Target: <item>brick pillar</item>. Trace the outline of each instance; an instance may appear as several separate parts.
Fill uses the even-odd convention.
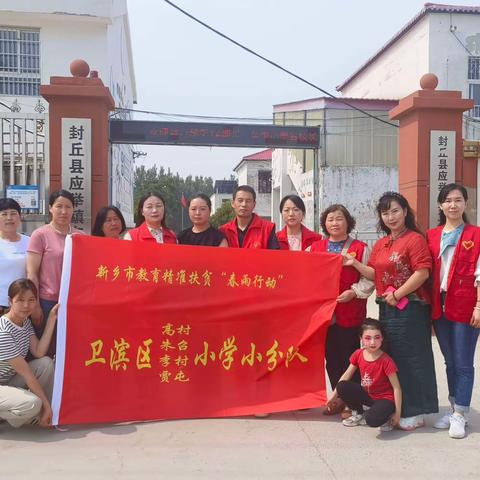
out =
[[[84,191],[90,195],[90,208],[85,208],[83,228],[89,233],[91,222],[99,209],[109,203],[109,112],[115,109],[114,100],[109,90],[83,60],[74,60],[70,65],[71,77],[50,77],[50,85],[40,85],[40,93],[49,103],[50,178],[50,191],[55,191],[63,187],[70,190],[78,196],[82,194],[77,188],[81,185],[88,188]],[[67,181],[74,171],[75,164],[70,164],[71,168],[67,168],[67,162],[74,158],[78,161],[85,157],[73,155],[82,153],[82,140],[78,134],[78,140],[72,139],[66,135],[66,129],[81,125],[86,121],[82,119],[90,119],[91,133],[91,166],[91,172],[82,180],[80,172],[76,180],[70,183],[70,189]],[[77,221],[81,215],[77,215],[73,223],[77,226],[82,227],[82,223]],[[75,211],[82,212],[80,204]],[[71,145],[74,141],[78,141],[75,147]],[[62,124],[64,124],[62,141]],[[64,121],[61,119],[73,119]]]
[[[463,159],[462,116],[463,112],[472,108],[474,104],[473,100],[462,99],[460,91],[437,91],[438,79],[435,75],[430,73],[423,76],[420,81],[421,89],[400,100],[399,104],[389,112],[390,119],[399,121],[399,158],[398,162],[399,178],[399,190],[408,200],[412,208],[416,211],[418,224],[423,231],[435,225],[436,214],[438,210],[436,202],[430,200],[430,168],[438,169],[438,182],[432,185],[432,194],[437,195],[440,183],[445,168],[442,157],[447,154],[450,171],[451,181],[463,182]],[[455,145],[448,145],[448,149],[452,149],[448,155],[447,145],[441,146],[442,139],[453,138],[451,132],[455,132]],[[435,139],[435,131],[445,132],[445,137],[440,132]],[[431,141],[432,147],[433,162],[431,165]],[[437,175],[436,169],[433,173]]]

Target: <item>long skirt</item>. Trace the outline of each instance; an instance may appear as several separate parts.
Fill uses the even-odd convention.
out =
[[[379,318],[385,330],[387,339],[386,346],[387,352],[394,360],[398,368],[398,375],[402,390],[402,417],[407,417],[438,412],[438,403],[436,378],[431,338],[430,306],[415,300],[410,302],[403,311],[382,302],[379,306]]]

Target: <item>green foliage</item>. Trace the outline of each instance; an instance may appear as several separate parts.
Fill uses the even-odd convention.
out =
[[[213,226],[218,228],[220,226],[230,221],[235,217],[235,213],[231,205],[231,201],[228,201],[223,203],[221,207],[212,215],[210,221]]]
[[[135,209],[137,208],[138,201],[145,193],[155,191],[161,194],[165,198],[167,215],[166,220],[167,226],[178,233],[182,228],[182,209],[183,211],[183,229],[188,227],[192,224],[189,220],[187,209],[182,207],[181,203],[182,191],[187,199],[195,194],[202,193],[211,196],[213,192],[213,179],[210,177],[197,176],[193,177],[190,175],[184,178],[172,173],[170,169],[166,170],[162,167],[158,168],[155,166],[146,169],[143,165],[136,168],[134,174],[134,187]]]

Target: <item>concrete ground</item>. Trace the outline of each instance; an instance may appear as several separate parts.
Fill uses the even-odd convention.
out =
[[[480,397],[478,386],[474,391],[467,437],[461,440],[449,439],[447,431],[439,431],[432,428],[435,416],[427,416],[427,426],[412,433],[399,431],[383,432],[367,427],[348,428],[341,425],[339,419],[323,416],[321,408],[308,411],[277,414],[261,419],[251,417],[219,419],[169,421],[113,426],[94,425],[77,427],[65,432],[30,429],[13,430],[4,425],[0,427],[0,480],[29,479],[104,479],[110,477],[118,480],[147,478],[158,479],[332,479],[372,478],[399,479],[457,479],[480,478]],[[441,355],[434,340],[440,403],[443,411],[447,406],[446,382]],[[480,358],[478,354],[475,365],[479,366]]]

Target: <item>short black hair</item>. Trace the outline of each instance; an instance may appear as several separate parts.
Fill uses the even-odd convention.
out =
[[[240,191],[251,193],[253,197],[253,200],[256,201],[256,193],[254,189],[251,186],[247,185],[240,185],[235,188],[233,192],[233,200],[235,200],[236,196],[236,194]]]
[[[190,205],[191,201],[198,198],[204,200],[206,203],[210,211],[212,207],[210,197],[203,193],[197,193],[188,200],[188,208]]]
[[[18,202],[15,200],[11,198],[1,198],[0,201],[0,211],[8,210],[12,209],[17,211],[20,215],[21,213],[21,208]]]
[[[345,206],[341,204],[333,204],[328,207],[322,212],[320,220],[322,230],[327,237],[329,234],[326,225],[326,220],[329,214],[337,211],[341,211],[345,218],[347,223],[347,234],[350,234],[353,229],[354,229],[356,225],[356,221],[354,217],[353,217]]]
[[[74,201],[74,197],[71,192],[67,191],[69,190],[60,189],[60,190],[52,192],[49,197],[49,206],[53,206],[53,205],[58,198],[63,197],[69,200],[72,204],[73,207],[75,203]]]
[[[103,207],[99,210],[96,216],[94,224],[91,232],[92,236],[102,237],[106,236],[105,235],[102,228],[104,224],[109,211],[113,211],[119,218],[121,222],[122,228],[120,235],[127,229],[125,220],[121,212],[117,207],[113,205],[108,205],[110,206]]]
[[[451,191],[456,190],[460,191],[466,203],[468,200],[468,194],[466,189],[463,185],[456,183],[451,183],[444,186],[440,191],[437,198],[437,201],[439,205],[445,202],[446,198]],[[446,221],[446,217],[442,210],[439,207],[439,226],[445,225]],[[464,223],[469,223],[468,218],[464,211],[462,217]]]
[[[286,201],[290,201],[298,208],[302,211],[305,216],[306,212],[306,208],[304,203],[302,199],[297,195],[291,194],[292,195],[287,195],[282,198],[279,208],[281,213],[283,211],[284,203],[285,205]]]

